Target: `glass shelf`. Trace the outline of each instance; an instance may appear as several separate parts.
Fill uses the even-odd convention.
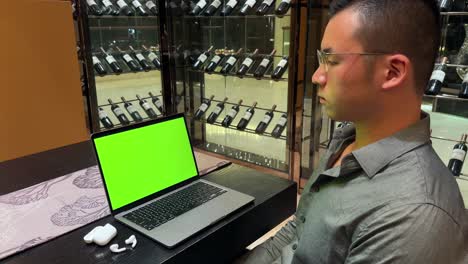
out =
[[[238,131],[252,134],[265,137],[268,137],[280,140],[284,140],[288,139],[284,136],[281,136],[278,138],[273,137],[271,133],[263,132],[265,133],[259,134],[254,131],[256,130],[249,129],[247,128],[243,130],[238,130],[236,126],[236,125],[231,124],[229,127],[225,127],[221,125],[221,122],[216,121],[216,122],[212,124],[207,122],[205,119],[199,119],[194,121],[199,122],[209,125],[216,126]],[[185,115],[189,118],[193,119],[193,116],[189,115]],[[270,123],[269,127],[275,126],[277,124],[274,124]],[[221,120],[220,116],[217,118]],[[204,114],[208,114],[208,112]]]
[[[142,117],[143,119],[142,121],[136,122],[129,117],[127,116],[129,118],[130,124],[145,122],[146,121],[158,119],[165,116],[166,115],[157,115],[157,117],[153,118],[146,117]],[[111,130],[113,130],[125,126],[121,124],[113,124],[115,125],[111,128],[105,128],[100,122],[100,127],[99,132]],[[128,113],[129,112],[125,113],[128,114]],[[118,104],[120,103],[115,103]],[[124,125],[127,126],[129,125]]]
[[[156,19],[159,17],[154,15],[150,16],[117,16],[105,15],[99,16],[93,15],[89,15],[88,18],[93,19],[134,19]]]
[[[95,72],[95,77],[98,78],[103,78],[107,76],[114,75],[118,76],[119,75],[133,74],[145,72],[158,72],[161,70],[154,68],[148,71],[143,71],[145,70],[139,71],[135,71],[137,72],[131,71],[119,73],[109,72],[107,74],[103,75],[99,75],[96,73]]]
[[[226,77],[236,77],[240,79],[246,78],[244,79],[257,79],[258,81],[267,80],[278,82],[286,82],[289,80],[286,78],[274,79],[270,77],[264,76],[260,79],[258,79],[252,75],[247,74],[242,77],[237,76],[235,73],[230,73],[226,75],[222,74],[218,72],[206,73],[205,71],[197,70],[193,70],[191,69],[188,71],[193,72],[202,73],[210,75],[218,75]]]
[[[468,12],[441,12],[439,13],[443,16],[468,16]]]
[[[434,136],[430,136],[430,138],[435,139],[446,141],[457,143],[461,142],[460,141],[460,140],[451,139],[442,137]]]
[[[451,67],[462,68],[468,68],[468,65],[452,64],[446,64],[447,67]],[[435,63],[436,66],[442,65],[439,63]]]
[[[287,171],[288,167],[287,163],[281,160],[264,156],[246,151],[241,150],[229,147],[229,146],[214,143],[206,142],[195,142],[194,147],[200,149],[209,151],[216,154],[220,154],[229,157],[246,162],[257,165],[270,168],[282,172]]]
[[[193,19],[202,18],[207,19],[211,18],[218,19],[234,19],[243,18],[247,19],[264,18],[281,18],[290,16],[289,14],[285,15],[282,17],[278,17],[277,15],[273,14],[270,14],[261,16],[253,15],[249,15],[243,16],[239,15],[221,16],[205,16],[201,15],[193,16],[188,15],[182,16],[186,19]],[[140,19],[158,19],[159,16],[149,15],[151,16],[127,16],[117,15],[119,16],[105,15],[99,16],[93,15],[89,15],[88,18],[91,19],[133,19],[131,18]]]
[[[424,95],[424,98],[442,99],[446,99],[456,101],[464,101],[468,102],[468,99],[462,98],[456,97],[458,96],[452,95],[443,94],[441,95]]]
[[[258,107],[256,105],[255,109],[257,109],[267,111],[271,111],[271,107],[270,109]],[[249,108],[253,105],[246,105],[242,104],[238,106],[243,107]],[[288,112],[278,110],[274,110],[273,112],[282,113],[280,114],[286,113]],[[225,104],[232,105],[239,105],[236,103],[225,102]],[[219,100],[213,99],[211,100],[214,102],[224,102]],[[208,98],[203,99],[206,100],[208,100]]]
[[[225,16],[205,16],[201,15],[193,16],[184,16],[185,19],[195,19],[199,18],[208,19],[212,18],[217,19],[236,19],[243,18],[247,19],[264,18],[281,18],[274,14],[269,14],[267,15],[260,16],[254,15],[249,15],[243,16],[239,15]],[[287,14],[289,15],[284,15],[284,17],[288,17],[291,15]]]
[[[146,97],[141,97],[142,100],[152,100],[152,97],[148,96]],[[134,102],[139,101],[138,99],[126,99],[127,102]],[[104,105],[99,105],[99,107],[104,107],[111,106],[111,104],[102,104]],[[120,105],[118,104],[123,104],[125,103],[121,101],[119,102],[114,102],[114,104]],[[156,95],[153,97],[162,97],[162,95]]]
[[[145,26],[129,25],[127,26],[92,26],[88,28],[91,30],[97,31],[101,31],[105,30],[107,31],[116,30],[127,30],[131,28],[132,29],[152,30],[159,30],[159,27],[157,26]]]

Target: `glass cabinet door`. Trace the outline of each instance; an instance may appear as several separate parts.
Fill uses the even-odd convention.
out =
[[[161,66],[159,22],[157,0],[79,0],[78,5],[80,26],[81,46],[87,66],[87,74],[89,114],[93,132],[126,125],[152,118],[156,118],[164,114],[164,109],[161,89],[162,85]]]
[[[305,8],[307,24],[307,30],[305,42],[307,43],[306,50],[304,78],[303,104],[302,119],[301,153],[300,170],[300,188],[302,188],[305,184],[318,164],[319,159],[326,149],[335,125],[335,123],[326,116],[323,112],[317,96],[317,87],[312,82],[312,75],[318,67],[318,61],[316,55],[316,50],[320,49],[320,45],[324,29],[328,20],[328,1],[315,2],[307,1]]]
[[[290,92],[293,88],[288,81],[288,69],[290,63],[291,23],[290,9],[284,14],[279,14],[278,8],[285,5],[290,6],[290,1],[272,1],[266,0],[250,1],[168,1],[166,8],[170,26],[171,74],[179,104],[176,111],[186,113],[190,128],[193,143],[196,148],[287,173],[289,169],[289,158],[287,130],[288,124],[288,103]]]
[[[448,165],[452,159],[449,169],[456,170],[451,166],[456,159],[460,159],[457,154],[463,150],[453,151],[454,146],[460,142],[463,134],[468,133],[468,12],[463,11],[464,6],[453,5],[450,12],[441,12],[441,18],[442,32],[441,45],[439,49],[439,56],[425,94],[422,109],[430,114],[431,118],[431,139],[434,148],[443,161]],[[461,175],[468,175],[468,167],[465,163],[461,171]]]

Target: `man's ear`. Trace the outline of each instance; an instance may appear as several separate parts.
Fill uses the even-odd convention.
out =
[[[385,58],[385,79],[382,85],[382,89],[386,90],[390,90],[400,86],[408,79],[410,68],[410,60],[406,56],[399,54],[395,54]]]

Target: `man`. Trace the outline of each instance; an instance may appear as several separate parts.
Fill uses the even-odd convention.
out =
[[[318,96],[328,116],[333,120],[354,122],[354,126],[347,126],[336,131],[328,151],[324,156],[318,168],[304,188],[295,217],[273,237],[253,250],[245,263],[468,263],[465,227],[467,220],[463,202],[456,181],[431,146],[429,116],[420,110],[423,92],[430,76],[439,44],[440,32],[438,7],[435,0],[335,0],[330,4],[331,18],[325,30],[318,56],[320,65],[311,80],[319,86]]]

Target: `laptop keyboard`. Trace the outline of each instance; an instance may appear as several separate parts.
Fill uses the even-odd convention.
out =
[[[190,186],[167,196],[161,199],[146,205],[136,210],[122,216],[131,221],[148,230],[151,230],[190,210],[203,204],[226,192],[225,190],[203,182],[198,182]]]

